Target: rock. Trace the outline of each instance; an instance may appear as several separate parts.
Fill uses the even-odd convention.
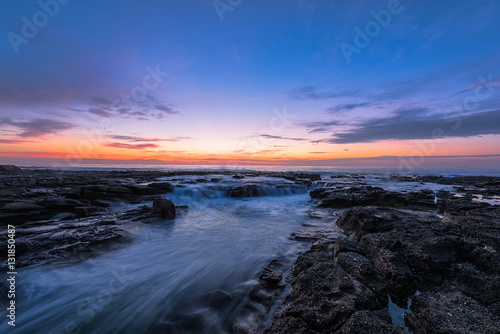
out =
[[[331,192],[325,197],[322,200],[318,205],[320,207],[339,208],[343,208],[350,207],[354,205],[353,195],[346,192],[342,190],[336,191]]]
[[[170,200],[160,197],[159,197],[154,200],[152,210],[153,212],[163,218],[167,219],[171,219],[175,218],[176,214],[176,209],[174,204]]]
[[[24,188],[9,188],[11,187],[8,188],[0,189],[0,197],[4,198],[9,197],[15,197],[26,193],[28,189]]]
[[[316,198],[322,199],[326,197],[331,193],[331,189],[322,187],[318,187],[320,188],[313,189],[309,194],[311,198],[318,199]]]
[[[212,178],[211,177],[210,182],[216,183],[221,181],[223,179],[219,178]]]
[[[335,261],[332,251],[321,247],[316,247],[300,256],[293,265],[291,282],[292,288],[274,314],[275,319],[270,327],[266,329],[265,333],[294,333],[298,332],[309,333],[331,333],[339,330],[342,326],[359,308],[373,310],[383,308],[374,293],[365,286],[351,279],[341,266]]]
[[[228,190],[228,196],[231,197],[241,198],[244,197],[249,197],[258,196],[259,194],[259,188],[257,185],[250,184],[246,185],[232,188]]]
[[[312,181],[320,181],[321,179],[321,178],[320,174],[310,173],[298,173],[297,175],[296,173],[296,178],[299,179],[308,179]]]
[[[474,300],[457,291],[458,292],[434,293],[424,293],[414,298],[411,308],[413,314],[407,314],[405,318],[408,327],[413,333],[435,333],[439,334],[454,333],[475,333],[479,334],[486,333],[492,334],[497,333],[500,326],[500,319],[497,314],[494,314]]]
[[[174,186],[170,183],[166,182],[156,182],[148,185],[148,187],[162,189],[160,190],[165,191],[162,193],[169,193],[175,190]]]
[[[407,194],[387,191],[379,187],[365,186],[360,187],[353,187],[338,189],[318,188],[310,193],[311,198],[318,198],[322,199],[318,205],[319,207],[346,208],[356,206],[381,206],[416,209],[436,209],[437,205],[434,203],[435,199],[434,193],[429,190],[424,190],[420,192],[411,192]]]
[[[284,333],[296,331],[306,333],[405,333],[404,329],[393,325],[388,315],[388,295],[402,308],[406,310],[405,321],[407,327],[415,333],[497,333],[500,323],[500,207],[491,207],[448,213],[442,219],[433,213],[400,211],[384,207],[354,207],[343,212],[335,222],[348,236],[334,240],[320,239],[294,262],[290,279],[292,288],[273,314],[273,321],[265,333]],[[424,201],[431,192],[424,192]],[[408,307],[407,300],[413,300]]]
[[[293,182],[296,184],[308,186],[311,186],[312,184],[312,183],[311,179],[305,178],[300,178],[302,179],[297,179]]]
[[[16,166],[12,165],[0,165],[0,172],[17,172],[22,170]]]
[[[59,210],[72,210],[77,207],[81,207],[86,206],[80,201],[72,199],[56,198],[51,198],[45,200],[40,203],[42,205],[46,208],[48,209]]]
[[[245,178],[245,176],[237,174],[238,175],[233,175],[232,178],[237,179],[241,179]]]
[[[2,207],[2,211],[20,212],[25,211],[31,211],[42,210],[45,208],[41,206],[31,202],[12,202],[7,204]]]
[[[392,325],[390,315],[384,310],[370,312],[365,310],[356,312],[351,316],[337,333],[342,334],[363,334],[367,333],[388,334],[403,334],[408,333],[403,328]]]

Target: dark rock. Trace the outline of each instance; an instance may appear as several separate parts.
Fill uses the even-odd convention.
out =
[[[148,187],[161,189],[161,190],[165,191],[162,193],[169,193],[175,190],[174,186],[170,183],[166,182],[156,182],[148,185]]]
[[[286,296],[273,315],[273,322],[265,333],[280,333],[293,332],[296,326],[301,333],[404,333],[404,329],[393,325],[388,316],[388,294],[402,308],[407,309],[406,299],[413,299],[405,316],[406,326],[414,333],[496,333],[500,325],[500,207],[490,207],[445,214],[443,220],[433,213],[400,211],[382,207],[357,207],[346,210],[338,217],[337,224],[350,238],[340,237],[336,241],[321,239],[295,261],[290,278],[292,289]],[[424,192],[424,201],[431,192]]]
[[[386,310],[374,311],[370,312],[365,310],[356,312],[351,316],[337,333],[342,334],[363,334],[367,333],[388,334],[405,334],[406,332],[403,328],[392,325],[390,316]]]
[[[0,165],[0,172],[17,172],[22,170],[16,166],[12,165]]]
[[[223,179],[217,178],[212,178],[211,177],[210,182],[216,183],[221,181]]]
[[[56,198],[50,198],[52,199],[47,199],[41,202],[40,204],[44,206],[45,208],[59,210],[71,210],[75,208],[76,207],[84,207],[85,205],[80,201],[72,199]]]
[[[273,260],[261,273],[259,277],[262,280],[268,282],[272,284],[276,284],[280,282],[282,280],[283,276],[283,264],[278,261],[280,260]]]
[[[295,333],[294,327],[298,326],[303,333],[311,333],[334,332],[340,329],[347,319],[359,309],[381,309],[382,307],[374,293],[362,284],[353,280],[335,260],[332,251],[317,247],[300,256],[294,264],[292,270],[292,289],[286,296],[284,300],[275,313],[275,319],[265,333]]]
[[[387,191],[379,187],[365,186],[360,187],[353,187],[341,189],[329,189],[319,188],[309,194],[313,198],[320,198],[322,199],[318,205],[319,207],[346,208],[356,206],[381,206],[416,209],[436,209],[435,198],[434,193],[429,190],[424,190],[420,192],[411,192],[407,194]]]
[[[500,327],[500,319],[497,314],[492,313],[473,299],[466,296],[460,292],[435,293],[424,293],[414,298],[411,308],[413,314],[405,316],[408,328],[415,333],[436,333],[440,334],[455,333],[480,333],[497,334]]]
[[[320,181],[321,179],[321,178],[320,174],[310,173],[298,173],[297,175],[296,173],[296,178],[301,179],[308,179],[312,181]]]
[[[313,190],[309,194],[311,198],[319,198],[321,199],[327,197],[331,191],[331,189],[327,188],[320,187]]]
[[[338,190],[331,192],[325,197],[323,199],[317,206],[323,207],[338,208],[343,208],[350,207],[354,205],[353,195],[346,192],[342,190]]]
[[[168,219],[172,219],[176,217],[176,209],[174,203],[167,199],[159,197],[154,200],[152,210],[153,212],[163,218]]]
[[[228,190],[228,196],[230,197],[234,197],[238,198],[247,197],[259,196],[259,187],[256,185],[252,184],[248,184],[248,185],[241,186],[232,188]]]
[[[42,210],[45,208],[41,206],[31,202],[12,202],[3,206],[1,210],[4,211],[14,212],[33,211]]]
[[[312,183],[311,179],[305,178],[300,178],[302,179],[297,179],[293,182],[296,184],[308,186],[311,186],[312,184]]]
[[[241,179],[245,178],[245,176],[237,174],[238,175],[234,175],[231,177],[237,179]]]

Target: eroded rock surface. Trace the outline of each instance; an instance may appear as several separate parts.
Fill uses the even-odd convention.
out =
[[[272,324],[266,329],[266,333],[405,333],[404,328],[393,325],[388,310],[388,296],[402,308],[406,308],[408,299],[412,301],[405,318],[406,330],[416,333],[497,333],[500,325],[500,206],[491,206],[484,208],[476,208],[466,211],[445,212],[443,219],[434,213],[401,211],[384,207],[354,207],[342,213],[336,223],[347,235],[334,241],[322,239],[295,261],[290,279],[291,289],[275,312]]]

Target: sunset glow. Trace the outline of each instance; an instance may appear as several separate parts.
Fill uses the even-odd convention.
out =
[[[397,166],[401,157],[419,157],[458,165],[481,160],[485,167],[497,167],[500,161],[500,65],[499,59],[500,4],[494,1],[387,1],[282,1],[267,3],[244,1],[230,10],[221,12],[209,2],[143,1],[140,7],[119,1],[60,2],[42,1],[53,5],[46,8],[35,2],[10,3],[0,14],[2,64],[0,70],[0,163],[72,167],[102,163],[132,164],[271,165],[336,165],[363,164],[363,158],[377,158],[388,166]],[[390,14],[376,29],[365,36],[366,30],[383,13]],[[46,25],[32,20],[39,11],[49,13]]]

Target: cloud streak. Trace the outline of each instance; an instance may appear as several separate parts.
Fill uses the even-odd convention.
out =
[[[75,127],[75,125],[66,122],[62,122],[48,119],[43,119],[41,118],[24,121],[16,121],[10,118],[4,118],[0,120],[0,125],[5,125],[14,127],[22,131],[16,135],[24,138],[29,137],[38,137],[49,134],[55,134],[61,131],[71,129]]]
[[[133,144],[115,143],[109,143],[102,145],[106,147],[125,149],[132,149],[137,150],[149,148],[157,148],[160,146],[159,145],[151,143],[137,144]]]
[[[328,108],[325,109],[325,112],[330,113],[336,113],[340,112],[349,111],[359,108],[369,106],[371,105],[371,103],[365,102],[361,103],[358,103],[342,104],[332,107]]]
[[[271,139],[287,140],[298,141],[306,141],[309,140],[304,138],[288,137],[278,136],[274,135],[262,134],[259,136],[264,138]]]
[[[287,92],[289,99],[294,100],[318,100],[334,98],[339,97],[350,97],[354,96],[359,95],[359,91],[355,90],[347,91],[341,91],[335,92],[320,90],[316,87],[311,85],[295,89],[291,91]]]
[[[364,122],[349,131],[335,134],[332,138],[323,141],[335,144],[366,143],[388,140],[418,140],[433,139],[433,135],[437,132],[441,133],[443,137],[467,137],[485,135],[500,134],[500,110],[494,110],[477,113],[464,117],[450,115],[446,119],[442,116],[433,115],[426,118],[412,119],[402,119],[398,117],[392,117],[375,119]]]
[[[184,137],[164,138],[165,139],[157,138],[148,138],[132,136],[118,135],[111,135],[107,137],[110,138],[117,140],[121,140],[133,142],[177,142],[185,140],[189,140],[193,138],[190,137]]]

